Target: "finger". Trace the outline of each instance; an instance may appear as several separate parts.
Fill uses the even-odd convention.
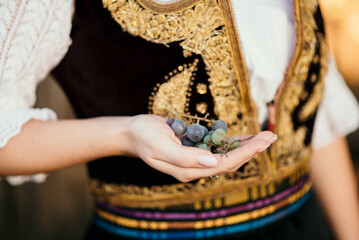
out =
[[[275,141],[277,140],[277,135],[272,133],[273,132],[267,131],[263,131],[259,133],[258,134],[243,140],[241,140],[241,146],[243,146],[250,141],[254,139],[259,139],[263,140],[267,142],[267,144],[271,144]]]
[[[207,177],[223,174],[224,173],[222,169],[218,167],[210,168],[182,168],[160,160],[152,159],[148,164],[152,167],[164,173],[172,176],[178,180],[182,182],[187,182],[202,178]]]
[[[231,158],[245,159],[250,158],[255,154],[261,152],[270,146],[265,140],[257,138],[252,138],[254,139],[249,140],[246,144],[239,147],[227,153],[227,155]]]
[[[240,135],[238,136],[232,136],[235,138],[241,141],[249,140],[250,139],[256,136],[254,135]]]
[[[226,154],[216,154],[216,157],[218,161],[218,165],[220,168],[222,172],[230,172],[236,170],[241,166],[253,158],[254,155],[264,150],[269,146],[265,140],[258,138],[256,139],[254,138],[250,140],[243,146],[238,147],[238,148],[231,151]]]
[[[183,168],[201,168],[216,167],[218,164],[218,157],[214,157],[214,155],[208,151],[202,149],[182,146],[179,142],[177,138],[174,138],[178,141],[169,141],[166,145],[164,155],[162,158],[156,157],[173,165]],[[248,135],[238,137],[242,139],[247,139],[243,147],[250,142],[251,144],[243,149],[243,157],[242,161],[245,162],[261,149],[268,145],[268,141],[272,139],[274,135],[271,131],[264,131],[254,136]],[[242,163],[237,160],[231,164],[235,166]],[[229,168],[228,165],[224,167]]]
[[[270,144],[273,142],[272,139],[277,136],[272,132],[270,131],[261,131],[263,132],[259,132],[254,138],[259,139],[261,139],[265,141],[269,144]]]
[[[149,116],[153,117],[153,118],[161,121],[162,122],[166,122],[167,120],[167,119],[161,116],[153,114],[149,114]]]
[[[193,147],[188,147],[184,146],[178,141],[171,140],[173,141],[168,141],[166,145],[163,149],[163,157],[156,157],[159,159],[166,162],[179,167],[184,168],[211,168],[217,166],[217,160],[211,152],[207,150]]]

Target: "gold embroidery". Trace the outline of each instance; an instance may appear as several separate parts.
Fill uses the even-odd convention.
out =
[[[310,98],[299,114],[299,118],[301,121],[305,121],[308,117],[315,113],[316,110],[319,105],[322,98],[322,94],[324,87],[324,82],[325,76],[327,72],[328,67],[327,64],[327,56],[328,50],[325,41],[324,36],[320,35],[319,34],[318,39],[320,42],[320,56],[321,54],[320,63],[321,67],[320,70],[319,77],[317,77],[318,81],[315,85],[313,91]],[[312,78],[311,81],[313,81]]]
[[[201,179],[195,183],[181,183],[169,185],[142,187],[134,185],[116,184],[108,184],[92,178],[89,183],[90,190],[96,200],[103,202],[107,202],[113,205],[134,208],[155,208],[164,209],[179,205],[186,205],[196,210],[203,210],[205,206],[204,202],[208,200],[216,205],[216,199],[223,199],[223,206],[228,207],[235,205],[241,204],[258,199],[259,188],[268,188],[268,191],[261,191],[260,196],[263,198],[274,195],[277,190],[274,181],[264,185],[261,181],[256,181],[257,185],[246,187],[239,187],[243,180],[238,178],[238,174],[231,177],[222,175],[215,179],[209,178]],[[298,170],[304,176],[308,174],[308,167],[304,165]],[[237,177],[236,182],[232,179]]]
[[[182,67],[183,71],[168,74],[172,77],[168,81],[163,84],[159,86],[158,90],[155,88],[157,91],[151,99],[150,104],[152,107],[151,109],[153,113],[158,115],[165,116],[169,113],[165,108],[168,107],[175,111],[179,113],[184,113],[188,102],[189,92],[191,89],[190,85],[193,72],[196,70],[197,62],[196,60],[190,67]]]
[[[206,84],[202,83],[198,83],[196,86],[196,89],[198,93],[202,95],[207,93],[207,88]]]
[[[208,104],[204,102],[196,104],[196,111],[202,114],[205,114],[207,112]]]
[[[179,11],[190,7],[202,0],[178,0],[166,3],[162,3],[158,1],[154,0],[138,0],[138,1],[143,7],[156,13],[170,13]]]
[[[309,10],[311,14],[314,14],[317,9],[318,5],[318,0],[307,0],[307,3],[306,3],[308,7],[308,11]]]

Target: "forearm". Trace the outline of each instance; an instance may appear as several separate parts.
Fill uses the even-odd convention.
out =
[[[347,144],[345,138],[340,138],[328,146],[314,151],[311,161],[311,171],[315,189],[321,201],[329,219],[338,238],[344,240],[359,239],[359,214],[357,185]]]
[[[126,126],[130,119],[126,117],[120,117],[115,119],[110,117],[103,117],[84,120],[64,120],[53,122],[48,122],[32,120],[23,126],[21,133],[9,141],[9,142],[4,148],[0,149],[0,175],[15,175],[30,174],[38,172],[47,172],[67,167],[99,158],[114,155],[123,154],[119,140],[125,136]]]

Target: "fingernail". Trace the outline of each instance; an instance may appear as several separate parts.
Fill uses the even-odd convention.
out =
[[[209,167],[213,167],[217,166],[217,159],[215,157],[207,155],[202,155],[198,156],[198,163],[201,165]]]
[[[274,136],[266,143],[271,144],[277,140],[278,138],[276,134],[274,134]]]
[[[271,144],[268,144],[266,145],[262,148],[259,150],[258,151],[258,152],[262,152],[266,150],[270,145]]]

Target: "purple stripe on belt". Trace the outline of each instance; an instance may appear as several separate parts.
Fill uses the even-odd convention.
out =
[[[194,213],[194,212],[189,213],[183,212],[152,212],[144,211],[130,210],[118,207],[113,206],[108,204],[97,202],[97,206],[99,207],[124,216],[146,219],[153,220],[181,220],[200,219],[204,219],[221,217],[255,209],[271,204],[280,200],[288,196],[301,188],[307,182],[308,178],[304,178],[295,185],[290,188],[271,197],[242,205],[237,206],[230,208],[218,210],[214,210]]]

